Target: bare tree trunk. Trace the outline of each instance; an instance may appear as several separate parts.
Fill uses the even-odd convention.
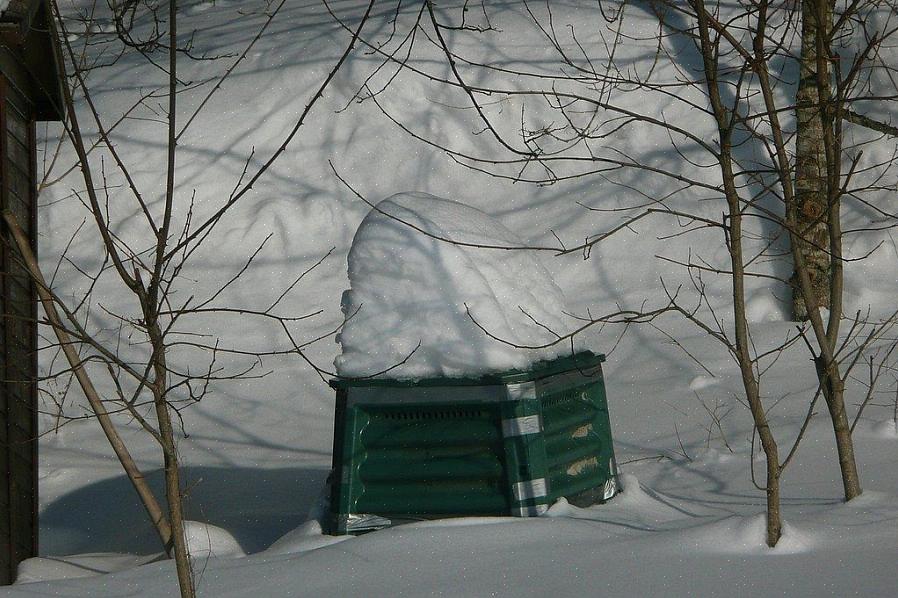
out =
[[[845,499],[850,500],[862,493],[844,398],[844,382],[837,357],[842,306],[843,282],[841,207],[841,124],[832,95],[830,53],[833,10],[832,0],[804,0],[802,4],[802,36],[801,77],[797,99],[798,122],[796,156],[795,209],[786,217],[792,219],[795,268],[793,306],[801,304],[813,309],[817,306],[827,307],[831,310],[825,325],[819,313],[804,312],[804,319],[810,320],[821,351],[815,359],[818,378],[831,419],[836,443]],[[809,218],[809,211],[818,215],[814,218]]]
[[[766,521],[766,544],[771,547],[777,544],[782,534],[782,518],[780,502],[780,479],[782,468],[779,462],[778,447],[771,431],[764,411],[758,395],[749,404],[754,418],[766,461],[766,483],[765,487],[767,516]]]
[[[733,165],[732,148],[732,134],[735,124],[732,111],[724,104],[719,89],[717,53],[712,42],[709,24],[709,15],[702,0],[693,0],[698,20],[701,50],[708,94],[718,130],[720,150],[718,159],[728,210],[728,223],[726,227],[731,264],[735,338],[735,342],[730,348],[739,366],[749,408],[765,454],[767,475],[765,490],[767,503],[766,518],[766,543],[772,548],[780,539],[782,528],[779,487],[781,468],[776,440],[772,433],[760,395],[758,377],[751,354],[749,331],[745,301],[745,262],[743,253],[742,204],[738,193]]]
[[[721,167],[729,210],[729,227],[735,335],[735,343],[732,349],[740,368],[746,397],[766,460],[766,483],[765,488],[767,505],[766,526],[766,541],[769,547],[775,546],[781,537],[782,523],[780,504],[780,475],[782,469],[779,460],[777,443],[772,433],[760,395],[758,378],[750,350],[750,342],[745,300],[745,267],[742,244],[743,235],[741,206],[735,185],[735,176],[731,167],[729,134],[721,128]],[[716,89],[711,94],[716,113],[721,104],[713,98],[717,95]],[[719,122],[723,122],[723,112],[718,112]],[[713,79],[708,83],[717,85]]]
[[[735,343],[733,350],[740,368],[747,401],[765,456],[766,464],[766,480],[765,489],[767,505],[766,526],[766,541],[768,546],[774,547],[782,536],[782,519],[780,505],[780,476],[782,469],[779,460],[777,443],[772,433],[760,395],[758,377],[753,367],[754,362],[751,355],[749,335],[745,304],[745,295],[744,282],[745,277],[742,247],[741,215],[737,198],[735,202],[730,200],[730,223],[729,230],[731,246],[730,251],[733,275],[732,282],[734,305]],[[736,198],[732,179],[723,181],[728,194]],[[724,176],[732,177],[732,172],[727,164],[722,164]],[[727,156],[728,148],[722,153]]]
[[[862,490],[854,452],[851,430],[844,403],[844,383],[839,376],[838,370],[834,365],[829,373],[823,374],[826,378],[823,389],[824,396],[832,422],[836,442],[839,464],[842,478],[845,501],[850,500],[860,495]]]
[[[825,119],[821,118],[821,101],[818,80],[830,80],[829,60],[818,60],[818,40],[828,35],[832,20],[832,13],[828,0],[820,0],[822,10],[818,12],[818,0],[802,0],[801,54],[799,60],[799,79],[796,99],[795,200],[796,204],[798,248],[804,258],[813,293],[814,305],[810,305],[799,288],[798,275],[792,275],[792,310],[795,321],[809,320],[808,310],[818,307],[830,308],[829,288],[831,275],[827,221],[829,210],[827,192],[827,160],[823,128]]]
[[[107,439],[138,495],[167,551],[172,538],[172,531],[169,521],[148,484],[142,472],[136,464],[128,449],[114,425],[100,396],[83,366],[82,361],[75,350],[75,346],[64,326],[55,306],[53,298],[25,235],[12,213],[4,210],[3,217],[9,227],[26,267],[35,283],[36,288],[47,318],[53,328],[65,356]]]
[[[170,292],[187,260],[232,207],[243,198],[284,153],[353,50],[375,3],[370,0],[344,51],[316,89],[276,150],[257,168],[250,169],[254,157],[248,158],[226,203],[198,223],[192,221],[194,200],[175,196],[178,141],[212,96],[253,47],[287,1],[270,2],[263,26],[205,96],[183,125],[178,127],[178,97],[194,88],[182,84],[178,77],[179,53],[191,60],[207,60],[190,54],[194,38],[179,47],[178,24],[178,0],[108,4],[116,28],[112,64],[128,51],[166,74],[167,103],[166,136],[160,146],[167,154],[163,203],[148,202],[115,142],[109,137],[114,128],[128,117],[129,111],[109,127],[93,98],[87,76],[98,65],[76,50],[57,1],[49,0],[52,16],[49,25],[62,70],[60,82],[67,116],[64,127],[76,153],[84,182],[85,202],[115,273],[140,308],[130,309],[119,319],[138,333],[151,349],[151,355],[139,367],[118,357],[118,346],[112,351],[80,326],[78,319],[60,303],[69,326],[81,335],[73,343],[96,349],[114,381],[119,397],[111,399],[129,412],[160,445],[163,453],[167,514],[152,495],[120,437],[107,434],[157,527],[166,552],[175,559],[181,598],[195,598],[196,591],[184,525],[184,509],[177,440],[172,420],[178,408],[170,402],[175,388],[182,388],[190,402],[197,402],[206,394],[209,381],[248,378],[253,367],[231,375],[218,375],[213,370],[218,344],[196,343],[194,350],[212,355],[209,371],[197,375],[168,368],[168,336],[181,316],[200,313],[240,313],[280,323],[288,337],[293,340],[285,322],[298,320],[271,312],[286,293],[264,311],[217,306],[216,297],[245,271],[259,251],[251,255],[243,269],[206,300],[190,298],[178,307],[172,307]],[[102,186],[92,170],[88,154],[97,146],[109,153],[138,209],[133,213],[145,219],[138,251],[114,234],[109,204],[124,198],[109,196],[105,168],[101,162]],[[60,336],[60,341],[105,430],[113,432],[104,407],[79,364],[72,340]],[[79,92],[97,130],[95,144],[89,144],[82,132],[73,94]],[[133,407],[146,392],[151,393],[157,421],[151,422]],[[154,33],[145,38],[132,32],[135,22],[151,22]],[[84,20],[88,31],[99,21],[94,15],[71,17]],[[156,92],[141,95],[132,108],[142,106],[151,97],[163,97]],[[91,279],[90,294],[94,284],[108,269],[105,264],[93,279],[75,266],[81,274]],[[164,52],[168,57],[167,69],[153,54]],[[62,324],[51,316],[51,326],[63,333]],[[121,371],[129,376],[127,385],[118,384]],[[192,380],[203,381],[198,392],[190,384]],[[85,38],[84,52],[90,53],[91,42]],[[71,65],[71,82],[66,74],[66,64]],[[42,283],[35,263],[33,276]],[[98,193],[105,190],[105,206]],[[297,354],[304,357],[300,347],[294,344]],[[250,354],[231,349],[234,354]],[[158,116],[155,106],[148,108]]]
[[[182,598],[195,598],[196,594],[191,563],[184,530],[183,498],[181,492],[180,470],[177,450],[167,397],[168,373],[166,361],[166,350],[159,324],[154,322],[149,328],[151,341],[154,348],[154,367],[155,383],[152,388],[154,402],[163,450],[166,495],[172,534],[173,553],[175,558],[178,581]]]
[[[143,309],[148,335],[153,351],[151,359],[154,373],[154,382],[151,387],[164,460],[166,495],[172,531],[173,549],[181,598],[195,598],[196,594],[189,552],[184,532],[179,460],[168,400],[169,371],[167,367],[165,336],[159,324],[159,316],[162,305],[160,298],[166,262],[166,254],[174,208],[177,137],[176,131],[177,95],[178,0],[170,0],[168,8],[169,74],[167,117],[168,136],[167,153],[166,186],[162,224],[158,232],[153,270],[147,288],[143,285],[139,270],[134,271],[138,286],[137,293]]]

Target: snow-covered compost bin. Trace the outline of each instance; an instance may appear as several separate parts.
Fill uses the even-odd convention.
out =
[[[497,249],[524,245],[507,229],[487,214],[455,202],[418,193],[396,195],[379,203],[361,223],[348,256],[350,288],[342,297],[346,321],[338,339],[344,350],[334,363],[341,378],[330,382],[337,393],[329,525],[331,533],[352,533],[407,520],[456,515],[539,515],[562,496],[577,504],[590,504],[610,498],[616,490],[616,471],[601,363],[605,357],[564,342],[539,350],[519,348],[546,344],[564,329],[564,295],[530,251]]]

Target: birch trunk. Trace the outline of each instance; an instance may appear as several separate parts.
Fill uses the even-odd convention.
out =
[[[825,5],[823,27],[827,29],[822,31],[815,0],[803,0],[802,5],[802,34],[798,89],[796,93],[796,121],[795,197],[797,218],[798,249],[802,253],[812,286],[813,306],[809,306],[800,289],[797,274],[792,275],[792,307],[794,320],[808,321],[808,308],[830,307],[829,290],[831,274],[830,260],[827,250],[829,243],[827,220],[827,165],[818,81],[818,68],[827,69],[822,75],[829,80],[829,60],[817,61],[817,47],[818,35],[827,35],[832,19],[828,0],[822,0],[821,4]]]

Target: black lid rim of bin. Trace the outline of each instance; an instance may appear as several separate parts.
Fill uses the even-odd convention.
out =
[[[597,354],[587,350],[549,360],[539,360],[526,369],[514,369],[496,373],[489,373],[474,377],[440,377],[417,379],[419,378],[391,378],[382,376],[372,377],[331,379],[328,385],[337,390],[359,387],[421,387],[505,385],[533,381],[573,370],[586,370],[594,368],[605,361],[605,354]],[[584,373],[593,377],[596,373]]]

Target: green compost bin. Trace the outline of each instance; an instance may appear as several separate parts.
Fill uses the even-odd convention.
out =
[[[580,506],[601,502],[616,494],[618,483],[602,369],[604,355],[585,352],[535,364],[532,368],[473,378],[436,378],[412,381],[383,379],[331,380],[337,395],[328,531],[335,534],[357,533],[405,521],[440,517],[488,515],[539,516],[561,496]]]

